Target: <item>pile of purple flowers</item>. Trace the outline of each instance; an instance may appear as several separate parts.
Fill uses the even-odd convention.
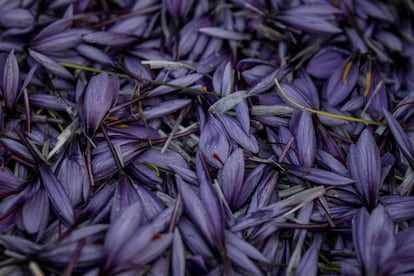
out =
[[[315,275],[402,275],[414,272],[414,70],[414,5],[412,1],[370,0],[117,0],[0,0],[0,273],[10,275]]]

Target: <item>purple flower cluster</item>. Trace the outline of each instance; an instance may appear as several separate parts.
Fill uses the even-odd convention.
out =
[[[414,26],[414,5],[412,1],[372,0],[135,0],[0,0],[0,275],[391,275],[406,275],[414,273]]]

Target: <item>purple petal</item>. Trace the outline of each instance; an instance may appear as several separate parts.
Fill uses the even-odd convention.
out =
[[[224,29],[219,27],[204,27],[199,29],[199,32],[218,38],[228,40],[247,40],[251,39],[249,34],[241,33],[229,30]]]
[[[210,244],[214,244],[212,223],[203,203],[195,193],[189,186],[189,185],[182,180],[179,176],[176,176],[176,180],[179,191],[182,197],[184,207],[185,211],[191,219],[197,226],[203,235]]]
[[[42,181],[55,212],[58,217],[61,221],[67,225],[73,224],[74,220],[74,213],[73,208],[68,196],[65,191],[62,185],[56,176],[51,170],[51,169],[45,166],[46,165],[41,165],[39,169]]]
[[[113,63],[112,59],[106,53],[99,49],[95,47],[89,45],[83,44],[81,44],[76,47],[76,49],[80,54],[89,59],[103,64],[107,64],[109,65]]]
[[[50,58],[44,55],[29,49],[29,53],[32,58],[37,62],[48,70],[56,75],[65,79],[67,79],[72,80],[73,78],[72,74],[66,69],[58,63]]]
[[[297,29],[311,33],[320,34],[322,35],[327,34],[333,34],[342,32],[342,30],[330,22],[319,17],[307,15],[301,15],[300,18],[302,20],[297,20],[297,15],[287,14],[288,15],[283,15],[276,17],[281,21],[285,23],[289,26]]]
[[[344,59],[342,54],[335,50],[330,48],[323,48],[315,54],[309,61],[306,70],[307,72],[314,77],[318,78],[325,79],[329,78],[334,71],[343,63]]]
[[[218,182],[229,205],[233,209],[240,195],[242,187],[240,184],[243,183],[245,166],[244,161],[244,155],[242,149],[236,149],[228,158],[225,162],[223,167],[220,171],[218,177]]]
[[[140,252],[139,252],[138,256],[134,258],[133,262],[142,265],[140,266],[145,265],[151,262],[158,257],[163,254],[166,250],[171,244],[173,240],[173,234],[161,234],[163,235],[156,236],[152,239],[150,243]]]
[[[199,149],[203,154],[207,161],[213,166],[219,168],[223,166],[222,162],[223,162],[227,159],[229,152],[229,148],[230,146],[225,131],[219,121],[212,116],[209,116],[200,134]]]
[[[61,162],[57,171],[57,177],[61,182],[67,193],[71,201],[74,206],[82,202],[87,202],[89,193],[89,186],[90,186],[86,167],[86,163],[81,151],[79,145],[75,140],[70,144],[68,153],[64,159]]]
[[[34,18],[34,16],[26,9],[13,9],[8,11],[1,14],[0,18],[0,22],[4,27],[9,28],[25,28],[33,24]]]
[[[14,108],[17,100],[19,96],[18,92],[19,78],[19,69],[16,58],[15,59],[14,51],[11,51],[8,56],[5,64],[3,76],[3,94],[5,101],[6,108],[9,110],[15,109]]]
[[[31,234],[39,233],[39,236],[43,235],[43,232],[46,228],[48,222],[49,216],[49,203],[47,195],[42,187],[38,186],[34,193],[30,198],[26,200],[24,205],[22,209],[22,216],[23,224],[27,232]]]
[[[142,208],[140,203],[136,202],[128,207],[124,211],[115,222],[113,222],[107,233],[105,240],[104,247],[106,266],[110,266],[114,258],[118,253],[137,228],[141,222],[142,212]]]
[[[342,65],[335,70],[329,79],[326,90],[327,99],[330,106],[334,106],[340,103],[349,96],[356,84],[358,79],[359,73],[359,58],[357,61],[353,60],[353,56],[344,61]],[[348,71],[346,71],[349,65],[351,66]]]
[[[83,40],[86,42],[94,44],[109,46],[116,47],[125,46],[131,44],[136,41],[135,37],[119,33],[112,32],[98,31],[97,32],[93,32],[82,36]]]
[[[174,99],[176,100],[172,100],[160,103],[159,105],[152,107],[148,109],[143,111],[143,117],[148,120],[161,117],[177,111],[177,110],[181,109],[190,103],[191,103],[191,99]]]
[[[315,131],[311,114],[307,111],[303,111],[297,128],[297,133],[296,137],[298,153],[300,161],[304,166],[309,167],[313,164],[316,154],[316,138]]]
[[[414,164],[414,152],[412,144],[401,126],[397,121],[387,110],[383,109],[383,112],[389,128],[399,148],[404,155],[410,163]]]
[[[377,146],[374,138],[367,128],[362,133],[356,145],[351,145],[348,156],[347,161],[348,166],[351,173],[356,182],[356,188],[360,195],[364,197],[369,206],[375,206],[377,203],[379,195],[379,191],[382,184],[381,181],[381,159],[379,154],[379,150]]]
[[[246,134],[240,125],[236,120],[229,116],[225,114],[221,114],[223,115],[218,115],[217,117],[226,131],[228,135],[229,136],[237,143],[245,149],[253,153],[255,153],[259,152],[259,146],[257,141],[254,135],[250,134]]]
[[[173,86],[188,87],[192,85],[198,81],[204,76],[201,74],[193,73],[195,74],[190,74],[177,78],[173,79],[172,81],[168,82],[168,84]],[[158,96],[170,93],[175,91],[181,88],[176,87],[170,87],[161,85],[148,92],[147,96]]]
[[[184,247],[183,242],[181,238],[181,235],[178,229],[175,229],[174,232],[172,250],[172,275],[175,276],[184,276],[186,271],[185,268],[185,262]]]
[[[74,47],[79,44],[82,40],[82,35],[88,31],[79,29],[72,29],[63,32],[39,39],[34,43],[32,44],[31,49],[41,52],[52,52],[63,51]]]
[[[84,125],[85,128],[88,135],[93,136],[96,131],[99,127],[101,123],[106,115],[108,111],[113,105],[117,98],[119,90],[119,79],[115,76],[110,76],[106,73],[100,73],[100,74],[91,78],[85,92],[83,106],[80,110],[79,113],[81,121]]]

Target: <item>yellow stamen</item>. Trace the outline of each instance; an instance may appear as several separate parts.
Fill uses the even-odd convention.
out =
[[[362,123],[366,124],[377,125],[383,125],[382,123],[370,120],[342,115],[335,114],[323,111],[308,108],[300,104],[289,98],[285,91],[284,91],[280,85],[280,84],[276,78],[275,77],[274,81],[278,89],[282,95],[288,102],[302,110],[306,110],[309,112],[326,117],[343,120]]]
[[[353,64],[353,61],[352,60],[348,62],[345,67],[342,78],[344,83],[344,84],[348,84],[348,76],[351,68]]]
[[[160,171],[158,167],[154,164],[153,163],[150,163],[146,164],[146,166],[154,170],[157,177],[160,177]]]
[[[394,176],[395,179],[400,181],[404,181],[404,177],[399,176],[397,175]]]
[[[110,116],[106,118],[105,121],[110,122],[114,122],[119,120],[119,118],[111,116]]]
[[[55,119],[59,118],[58,117],[56,113],[51,110],[47,110],[51,117]],[[60,124],[58,124],[58,127],[62,133],[64,131],[64,127]]]
[[[368,67],[368,71],[365,77],[366,86],[364,92],[364,97],[368,97],[367,96],[371,88],[372,77],[371,62],[369,59]]]

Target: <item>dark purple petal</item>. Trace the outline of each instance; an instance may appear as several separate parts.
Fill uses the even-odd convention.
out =
[[[112,200],[112,205],[110,217],[111,221],[116,221],[130,206],[135,204],[140,198],[138,194],[137,188],[135,183],[127,176],[120,178],[117,184],[117,188],[115,192],[114,197]]]
[[[101,50],[92,46],[84,44],[83,44],[76,46],[76,50],[82,55],[89,59],[103,64],[107,64],[109,65],[113,63],[113,62],[109,55],[104,52]]]
[[[185,270],[185,257],[184,252],[185,254],[183,242],[181,236],[181,235],[178,229],[175,229],[173,238],[172,253],[172,261],[171,259],[172,265],[172,275],[175,276],[184,276],[186,271]]]
[[[240,195],[242,187],[241,183],[243,183],[244,175],[244,167],[245,167],[243,151],[240,149],[236,149],[228,158],[221,169],[217,178],[218,182],[229,205],[233,209]]]
[[[250,39],[250,35],[248,34],[241,33],[217,27],[204,27],[199,29],[199,32],[218,38],[222,39],[235,40],[246,40]]]
[[[315,54],[309,61],[306,70],[307,72],[314,77],[325,79],[329,78],[336,68],[337,68],[343,63],[344,59],[342,54],[334,49],[330,48],[323,48]]]
[[[257,153],[259,150],[259,146],[257,141],[254,135],[250,134],[246,134],[240,125],[238,121],[237,121],[231,117],[225,114],[221,114],[223,115],[217,115],[217,117],[226,131],[228,135],[229,136],[237,143],[242,147],[247,150],[253,153]]]
[[[82,36],[83,40],[86,42],[94,44],[109,46],[116,47],[125,46],[130,44],[136,41],[135,37],[119,33],[112,32],[98,31],[97,32],[93,32]]]
[[[140,202],[136,202],[128,207],[124,211],[112,224],[108,231],[105,239],[104,248],[104,254],[106,262],[106,266],[108,267],[112,264],[113,260],[122,248],[131,235],[134,233],[141,222],[142,214],[142,208]]]
[[[313,124],[312,117],[310,113],[306,111],[302,111],[302,113],[297,129],[296,133],[297,133],[296,137],[298,153],[300,162],[306,167],[310,167],[313,163],[315,159],[316,151],[316,140],[315,129]]]
[[[33,24],[34,18],[34,17],[30,12],[29,10],[25,9],[12,9],[12,10],[5,12],[0,15],[0,22],[4,27],[11,28],[25,28]]]
[[[376,206],[378,200],[380,187],[381,187],[381,159],[379,154],[379,150],[377,146],[374,138],[371,134],[368,129],[365,129],[355,145],[351,145],[347,159],[347,163],[351,174],[355,180],[356,189],[364,198],[370,207]]]
[[[288,165],[287,170],[296,176],[302,178],[306,180],[325,185],[347,185],[355,182],[354,180],[336,173],[324,170],[311,167],[307,167]]]
[[[65,68],[58,63],[52,59],[44,55],[32,50],[29,50],[29,53],[32,58],[37,62],[48,70],[56,75],[65,79],[67,79],[72,80],[73,78],[72,74]]]
[[[387,110],[383,109],[383,112],[389,128],[397,144],[401,151],[402,152],[409,162],[414,164],[414,151],[413,146],[408,137],[401,126],[397,121]]]
[[[14,175],[10,171],[3,167],[0,171],[0,195],[1,197],[18,192],[22,187],[22,186],[25,182],[25,180],[18,177]]]
[[[173,240],[173,234],[163,234],[155,236],[151,241],[142,251],[137,254],[138,256],[133,259],[133,262],[141,265],[141,266],[149,263],[164,253],[166,249],[170,246]]]
[[[16,58],[15,59],[14,51],[11,51],[8,56],[5,65],[3,75],[3,94],[5,101],[6,108],[9,110],[13,110],[15,106],[17,100],[19,96],[18,92],[19,78],[19,69]]]
[[[227,138],[226,133],[221,124],[215,117],[209,116],[202,130],[200,137],[199,145],[199,149],[203,154],[207,161],[212,165],[218,168],[223,166],[222,162],[223,162],[227,159],[229,152],[229,142]]]
[[[74,207],[81,202],[87,202],[89,193],[89,189],[90,185],[87,173],[86,163],[81,151],[79,145],[75,140],[70,145],[66,157],[61,162],[57,171],[57,177],[60,181],[65,189]]]
[[[189,186],[189,185],[182,180],[179,176],[176,176],[176,180],[179,191],[182,197],[184,208],[187,214],[196,225],[206,239],[210,244],[214,244],[213,231],[211,220],[207,211],[203,203],[195,193]]]
[[[33,234],[38,233],[40,237],[46,228],[48,222],[49,216],[49,203],[47,195],[45,191],[41,186],[37,186],[37,190],[35,187],[33,193],[34,193],[31,197],[26,200],[21,212],[23,223],[25,229],[29,234]]]
[[[359,58],[355,62],[353,55],[343,62],[341,66],[336,69],[331,76],[328,81],[326,92],[328,103],[330,106],[334,106],[340,103],[349,96],[356,84],[358,79],[359,73]]]
[[[47,192],[50,201],[57,216],[64,224],[69,225],[73,224],[74,220],[74,213],[72,205],[69,198],[64,189],[61,183],[53,172],[45,165],[41,165],[39,169],[42,181],[43,184]]]
[[[191,99],[177,99],[169,101],[163,102],[156,106],[154,106],[148,109],[144,110],[143,115],[144,118],[148,120],[161,117],[177,111],[177,110],[181,109],[190,103],[191,103]]]
[[[82,40],[82,35],[88,31],[79,29],[72,29],[46,37],[39,39],[34,43],[32,44],[31,49],[41,52],[52,52],[63,51],[74,47],[79,44]]]
[[[334,34],[342,32],[342,30],[333,24],[323,18],[309,15],[300,15],[301,20],[297,20],[298,15],[292,14],[283,15],[276,17],[281,21],[287,24],[288,26],[304,31],[317,34]]]
[[[161,85],[152,90],[148,92],[148,96],[158,96],[170,93],[180,89],[179,87],[189,87],[198,81],[204,76],[201,74],[193,73],[195,74],[189,74],[175,79],[167,83],[172,86],[179,86],[177,87],[173,87],[165,86]]]
[[[93,136],[96,131],[99,127],[102,122],[108,111],[113,105],[117,98],[119,90],[119,79],[115,76],[110,76],[106,73],[102,73],[98,75],[93,77],[92,77],[86,89],[83,101],[83,105],[79,112],[80,119],[83,124],[88,135]]]

